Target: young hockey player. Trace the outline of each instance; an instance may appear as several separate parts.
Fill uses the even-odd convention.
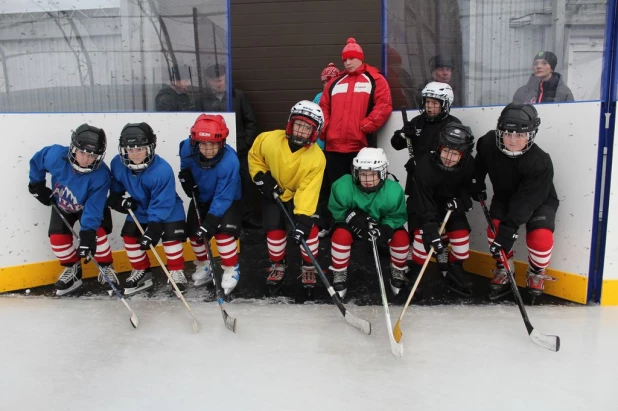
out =
[[[80,220],[80,243],[77,252],[74,247],[72,234],[56,211],[52,210],[48,233],[52,249],[64,269],[55,285],[58,296],[64,295],[73,291],[82,285],[82,270],[80,259],[92,256],[101,266],[111,281],[118,284],[118,279],[112,265],[112,255],[107,235],[112,229],[111,214],[105,206],[105,202],[110,184],[110,170],[103,161],[106,148],[106,136],[103,130],[83,123],[72,133],[70,146],[52,145],[44,148],[35,154],[30,161],[29,190],[41,203],[47,206],[56,205],[71,225]],[[46,173],[51,175],[52,190],[46,186]],[[103,284],[107,283],[99,272],[99,281]]]
[[[329,201],[329,207],[335,222],[331,237],[331,249],[333,280],[333,287],[343,299],[347,291],[347,275],[352,243],[356,240],[369,240],[376,238],[378,244],[387,244],[390,250],[391,272],[391,286],[394,294],[397,295],[405,278],[407,267],[406,263],[410,245],[408,233],[403,226],[407,218],[404,192],[399,184],[387,178],[388,161],[382,148],[363,148],[353,160],[353,174],[343,176],[333,184]]]
[[[237,284],[240,274],[238,260],[237,240],[240,233],[242,211],[241,196],[241,183],[239,171],[239,161],[233,148],[225,144],[229,131],[222,115],[211,115],[201,114],[191,128],[190,137],[180,143],[180,168],[179,179],[186,194],[191,200],[187,217],[187,228],[192,248],[197,258],[196,270],[192,277],[196,287],[213,281],[213,277],[207,257],[205,241],[209,241],[214,236],[220,256],[223,273],[221,285],[227,296]],[[201,227],[197,219],[196,205],[201,218]],[[192,200],[194,196],[197,200],[197,204]]]
[[[414,233],[412,256],[414,273],[418,274],[431,247],[433,246],[438,267],[449,289],[465,297],[472,296],[471,283],[463,268],[463,261],[469,257],[469,240],[470,226],[466,217],[466,212],[473,208],[469,192],[474,170],[474,159],[471,153],[474,145],[474,138],[469,127],[454,122],[446,125],[435,139],[432,151],[418,158],[412,192],[408,201],[410,206],[409,227]],[[439,230],[448,210],[452,211],[445,227],[445,233],[440,235]],[[449,242],[451,246],[450,253],[448,246]]]
[[[454,98],[452,89],[447,83],[429,82],[422,91],[422,107],[419,115],[409,121],[404,117],[404,125],[402,129],[395,131],[391,139],[391,146],[397,150],[408,149],[410,158],[405,166],[408,173],[408,178],[406,182],[406,194],[410,195],[412,186],[412,177],[414,173],[415,160],[431,150],[439,133],[446,124],[454,122],[460,123],[459,119],[449,114]]]
[[[249,166],[251,176],[264,198],[262,203],[263,223],[267,239],[268,252],[272,263],[267,281],[272,293],[280,290],[287,267],[286,256],[286,220],[275,199],[274,194],[280,195],[281,202],[293,210],[295,223],[293,238],[298,245],[304,237],[314,257],[318,255],[318,227],[314,225],[311,216],[315,213],[325,166],[325,158],[321,149],[314,144],[320,133],[324,122],[324,116],[319,105],[303,99],[292,108],[285,130],[276,130],[260,134],[249,151]],[[301,267],[302,284],[307,288],[315,287],[316,280],[316,272],[306,251],[301,247],[303,263]]]
[[[180,197],[176,194],[174,173],[170,165],[155,153],[156,136],[147,122],[126,124],[121,132],[119,142],[119,155],[115,156],[111,163],[112,179],[108,201],[109,206],[119,212],[127,214],[129,209],[133,211],[139,223],[144,227],[145,231],[143,235],[131,217],[127,217],[121,233],[129,260],[133,269],[130,275],[125,281],[125,295],[130,295],[153,286],[150,264],[146,251],[157,244],[162,238],[170,274],[182,293],[186,290],[187,283],[184,273],[183,243],[186,238],[184,209]],[[126,191],[130,197],[123,197]]]
[[[549,264],[553,247],[553,232],[555,228],[555,217],[559,202],[553,183],[553,165],[550,156],[534,143],[540,122],[536,109],[532,105],[511,103],[504,108],[499,117],[496,130],[490,131],[478,140],[475,167],[475,181],[477,194],[486,199],[484,178],[489,175],[494,194],[491,203],[490,211],[497,233],[495,237],[488,226],[487,233],[491,253],[497,261],[494,276],[490,283],[490,298],[495,299],[502,297],[510,292],[506,271],[500,262],[500,249],[505,252],[509,260],[510,269],[514,269],[513,260],[513,246],[518,236],[518,229],[522,224],[526,224],[526,238],[529,265],[526,275],[526,286],[533,298],[543,293],[545,280],[554,280],[544,272]]]

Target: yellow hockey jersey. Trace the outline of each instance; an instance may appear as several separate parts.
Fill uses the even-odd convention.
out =
[[[249,171],[252,178],[259,172],[270,172],[279,185],[282,191],[281,200],[285,202],[294,199],[294,213],[312,216],[316,210],[326,162],[325,157],[321,149],[315,143],[308,147],[304,147],[292,153],[284,130],[275,130],[268,132],[264,132],[257,136],[248,154]]]

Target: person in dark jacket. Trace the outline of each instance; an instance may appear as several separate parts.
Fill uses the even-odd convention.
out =
[[[172,68],[172,81],[170,85],[164,85],[155,98],[155,107],[156,111],[170,112],[187,111],[196,111],[196,107],[188,92],[190,84],[189,70],[183,70],[182,75],[180,69]]]
[[[574,101],[573,94],[569,88],[564,82],[561,75],[554,71],[557,64],[557,58],[555,54],[549,51],[542,51],[535,56],[533,66],[534,72],[530,77],[527,84],[519,88],[515,93],[513,97],[513,103],[525,104]]]
[[[485,191],[485,179],[488,174],[494,191],[489,211],[498,235],[495,235],[488,226],[487,234],[491,253],[496,260],[496,269],[490,284],[490,299],[494,300],[510,293],[509,280],[505,268],[500,262],[500,255],[503,250],[509,260],[510,269],[514,269],[512,262],[514,244],[518,237],[517,231],[521,225],[525,224],[529,266],[526,275],[526,285],[533,298],[543,293],[545,280],[555,280],[545,273],[550,261],[554,242],[555,216],[559,205],[559,201],[553,182],[554,169],[550,155],[542,150],[534,141],[541,121],[536,110],[531,104],[517,104],[511,103],[504,108],[498,120],[496,131],[492,130],[478,140],[473,185],[473,198],[487,199]]]
[[[250,103],[244,92],[236,88],[232,88],[233,111],[236,115],[236,149],[240,165],[240,170],[244,211],[242,222],[244,228],[261,228],[261,223],[254,217],[253,210],[254,199],[259,198],[249,173],[248,162],[248,152],[258,134],[256,116]],[[197,104],[203,112],[221,112],[228,111],[228,101],[226,67],[221,64],[215,64],[206,68],[205,72],[209,89],[203,96]]]

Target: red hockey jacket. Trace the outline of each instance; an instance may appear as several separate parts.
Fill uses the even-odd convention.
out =
[[[325,123],[321,138],[326,141],[325,151],[345,153],[356,152],[368,146],[367,135],[375,132],[386,122],[392,111],[392,106],[390,89],[386,80],[375,67],[364,64],[352,73],[343,72],[344,74],[330,81],[320,100],[319,104],[324,113]]]

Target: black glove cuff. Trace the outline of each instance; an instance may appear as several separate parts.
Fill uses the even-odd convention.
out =
[[[109,207],[115,210],[119,211],[120,208],[122,208],[121,205],[123,198],[124,193],[120,192],[116,192],[110,191],[110,193],[107,200],[107,207]]]
[[[96,231],[94,230],[81,230],[79,236],[80,234],[80,241],[87,242],[91,242],[91,243],[96,241]]]
[[[204,222],[214,227],[218,227],[221,219],[213,214],[209,213],[204,217]]]
[[[378,230],[380,231],[381,235],[385,240],[389,240],[393,238],[394,232],[393,228],[388,225],[384,224],[382,224],[378,226]]]
[[[44,181],[40,182],[29,183],[28,186],[28,187],[30,194],[36,194],[41,187],[45,187],[46,186],[46,182]]]
[[[515,240],[517,237],[517,228],[514,228],[504,222],[501,222],[499,226],[498,235],[502,238],[506,238]]]

